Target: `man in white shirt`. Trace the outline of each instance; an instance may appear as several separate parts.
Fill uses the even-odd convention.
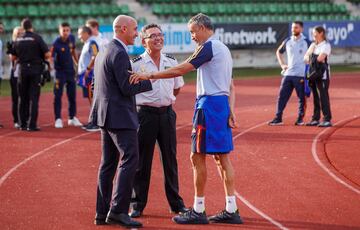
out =
[[[186,211],[183,200],[179,194],[178,173],[176,155],[176,115],[172,107],[181,88],[185,84],[181,75],[177,77],[169,79],[160,79],[152,82],[153,90],[136,95],[136,103],[138,107],[138,111],[140,127],[138,131],[139,147],[139,166],[135,177],[132,201],[132,210],[130,214],[131,217],[140,217],[147,203],[150,180],[153,155],[156,141],[159,145],[164,174],[164,180],[166,196],[172,212],[178,213]],[[176,59],[172,56],[161,52],[164,45],[164,36],[160,26],[156,24],[150,24],[143,27],[141,33],[142,43],[146,50],[143,54],[132,60],[132,69],[136,72],[156,72],[164,70],[178,64]]]

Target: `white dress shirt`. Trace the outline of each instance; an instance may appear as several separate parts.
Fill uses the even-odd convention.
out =
[[[136,95],[136,105],[145,105],[155,107],[160,107],[167,106],[171,105],[175,103],[176,98],[173,93],[173,90],[181,88],[184,84],[183,77],[179,76],[180,77],[165,79],[159,79],[152,82],[152,90]],[[156,65],[152,59],[146,51],[138,57],[133,59],[131,62],[132,66],[132,70],[135,72],[158,72],[174,66],[178,64],[177,60],[171,56],[161,53],[160,60],[160,64],[159,69]]]

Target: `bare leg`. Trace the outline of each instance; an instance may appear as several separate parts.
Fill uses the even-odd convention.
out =
[[[216,165],[217,165],[220,176],[224,184],[224,186],[225,194],[228,196],[233,196],[234,194],[234,170],[230,160],[228,154],[218,154],[220,155],[215,155],[214,158]]]
[[[206,155],[201,153],[191,153],[191,156],[190,156],[193,168],[194,182],[195,196],[199,197],[203,197],[204,195],[205,186],[207,177],[206,164]]]

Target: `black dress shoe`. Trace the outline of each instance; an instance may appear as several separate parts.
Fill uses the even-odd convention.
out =
[[[170,213],[172,213],[179,214],[184,213],[190,210],[191,209],[184,207],[180,207],[182,208],[172,209],[171,208]]]
[[[31,132],[40,131],[40,128],[36,127],[32,128],[27,128],[27,131]]]
[[[129,214],[130,217],[133,218],[137,218],[141,216],[142,215],[142,211],[137,210],[133,209]]]
[[[106,223],[109,224],[114,225],[118,225],[129,228],[135,227],[133,228],[138,228],[142,227],[142,223],[135,221],[130,218],[128,214],[123,213],[117,214],[110,212],[109,212],[107,217],[106,219]]]
[[[95,225],[105,225],[107,224],[105,220],[106,220],[106,215],[102,214],[96,214],[94,222]]]

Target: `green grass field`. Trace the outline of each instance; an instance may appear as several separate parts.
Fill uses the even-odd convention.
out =
[[[233,74],[236,79],[241,79],[261,77],[280,77],[280,68],[238,68],[233,70]],[[360,72],[360,65],[341,65],[335,66],[334,64],[331,68],[331,73],[348,72]],[[10,85],[8,80],[3,80],[1,86],[0,96],[10,96]],[[196,71],[194,71],[185,75],[184,78],[185,82],[193,82],[196,78]],[[42,86],[41,92],[51,92],[53,89],[53,83],[48,81],[43,88]]]

